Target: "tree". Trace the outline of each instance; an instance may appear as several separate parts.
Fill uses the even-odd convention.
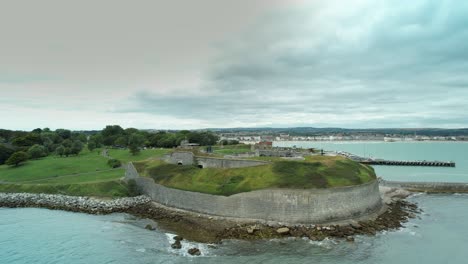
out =
[[[18,151],[13,154],[7,159],[5,163],[8,165],[17,167],[20,164],[28,160],[28,154],[22,151]]]
[[[125,136],[121,136],[117,138],[114,143],[117,146],[123,147],[127,146],[127,138]]]
[[[5,162],[15,151],[13,149],[6,147],[1,144],[0,145],[0,165],[5,163]]]
[[[45,147],[37,144],[36,144],[31,147],[30,147],[28,151],[29,157],[33,159],[37,159],[42,157],[47,156]]]
[[[66,148],[71,148],[73,143],[73,141],[69,139],[65,139],[64,141],[63,139],[62,145]]]
[[[131,153],[134,155],[138,154],[140,152],[140,148],[143,144],[145,141],[145,137],[137,133],[133,133],[135,134],[130,135],[128,145]]]
[[[87,146],[89,151],[93,152],[92,151],[97,147],[95,142],[93,141],[89,141]]]
[[[65,147],[62,145],[61,145],[56,148],[56,152],[61,158],[64,154],[65,156]]]
[[[78,155],[82,150],[83,148],[83,143],[81,141],[77,140],[75,140],[72,144],[71,148],[70,149],[70,154]]]
[[[42,144],[42,140],[40,134],[32,133],[28,133],[27,135],[23,136],[16,137],[12,140],[12,144],[19,147],[30,147],[34,145],[35,144]]]
[[[113,126],[108,125],[107,127],[103,129],[101,133],[103,138],[103,144],[107,146],[111,146],[115,144],[115,141],[119,136],[124,135],[124,129],[117,125],[111,125]]]
[[[58,129],[54,131],[56,132],[54,133],[57,133],[60,137],[64,139],[70,139],[72,134],[70,130],[62,129]]]

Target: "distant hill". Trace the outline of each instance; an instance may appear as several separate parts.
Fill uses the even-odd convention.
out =
[[[340,133],[345,135],[348,134],[386,134],[409,135],[443,136],[468,136],[468,128],[452,129],[430,128],[382,128],[360,129],[332,128],[297,127],[285,128],[270,128],[267,127],[263,128],[217,128],[207,129],[219,133],[239,133],[243,132],[250,133],[258,133],[279,134],[284,133],[294,135],[335,134]]]

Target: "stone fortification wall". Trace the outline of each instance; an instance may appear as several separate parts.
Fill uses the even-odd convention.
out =
[[[219,158],[203,157],[197,156],[196,159],[196,163],[199,165],[203,166],[203,168],[237,168],[250,167],[264,165],[269,164],[269,162],[253,160],[233,159],[223,159]]]
[[[440,182],[408,182],[390,181],[386,181],[381,179],[379,183],[383,186],[397,188],[402,188],[410,191],[423,192],[458,193],[468,193],[468,183],[462,183]]]
[[[268,164],[268,162],[252,160],[234,159],[228,159],[208,157],[200,156],[196,156],[191,152],[174,152],[167,155],[163,158],[164,161],[172,164],[189,165],[200,165],[204,168],[236,168],[249,167],[263,165]]]
[[[163,161],[173,164],[190,165],[194,165],[195,161],[194,158],[194,154],[191,152],[187,152],[177,151],[179,152],[174,152],[165,156]]]
[[[261,190],[237,194],[227,197],[186,191],[169,188],[155,183],[151,178],[143,177],[137,177],[135,180],[142,193],[151,197],[154,201],[167,206],[195,212],[218,216],[261,220],[266,221],[274,221],[286,223],[322,223],[352,218],[368,214],[379,210],[382,204],[377,180],[363,185],[328,189],[308,189],[304,190],[292,189],[275,189]]]

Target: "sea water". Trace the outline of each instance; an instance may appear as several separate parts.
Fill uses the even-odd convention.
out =
[[[116,214],[101,216],[33,208],[17,209],[0,208],[0,263],[129,263],[315,263],[468,263],[468,194],[433,195],[418,194],[408,198],[413,202],[417,203],[424,212],[405,224],[405,228],[395,231],[381,233],[374,237],[359,235],[353,243],[337,240],[327,240],[316,242],[305,239],[278,239],[258,241],[225,240],[221,244],[211,245],[182,240],[182,250],[175,250],[170,247],[174,235],[168,231],[158,227],[157,223],[147,219],[140,219],[127,214]],[[378,158],[426,160],[432,159],[443,160],[452,160],[458,163],[456,168],[386,167],[376,167],[377,175],[390,180],[453,181],[468,182],[468,144],[459,143],[372,143],[342,144],[322,143],[321,147],[332,150],[341,150],[363,155],[368,153]],[[201,248],[202,256],[194,257],[188,255],[187,250],[193,247]],[[155,231],[145,230],[146,223],[157,227]],[[294,142],[295,146],[303,142]]]

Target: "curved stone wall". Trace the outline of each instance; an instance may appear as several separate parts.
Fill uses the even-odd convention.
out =
[[[142,192],[161,204],[168,206],[195,212],[218,216],[273,221],[288,223],[323,223],[359,217],[379,210],[382,204],[377,180],[362,185],[327,189],[268,189],[236,194],[228,197],[180,190],[165,187],[155,183],[151,178],[135,176],[134,169],[130,168],[131,173],[127,173],[127,179],[133,178]]]

